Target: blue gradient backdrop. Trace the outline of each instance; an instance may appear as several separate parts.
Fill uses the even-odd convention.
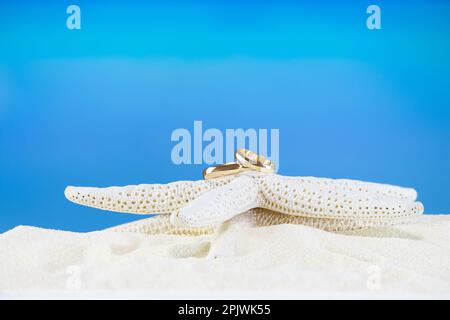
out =
[[[65,200],[63,190],[66,185],[106,186],[200,178],[202,165],[174,166],[170,158],[172,129],[193,127],[193,120],[202,120],[205,128],[280,128],[280,174],[354,178],[416,187],[428,213],[450,213],[450,4],[445,1],[348,1],[290,2],[270,1],[162,2],[134,1],[15,1],[0,4],[0,233],[20,224],[77,231],[89,231],[140,218],[136,216],[108,212],[77,206]],[[380,5],[382,12],[382,30],[369,31],[366,27],[366,7],[371,4]],[[82,12],[82,30],[66,29],[66,7],[78,3]]]

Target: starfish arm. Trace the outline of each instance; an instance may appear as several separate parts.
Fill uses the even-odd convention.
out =
[[[180,209],[178,213],[172,215],[171,221],[175,225],[194,227],[198,227],[219,224],[236,216],[248,210],[259,206],[259,193],[258,186],[252,177],[245,175],[241,175],[236,177],[233,181],[225,185],[213,189],[203,194]]]
[[[347,179],[325,179],[333,181],[338,188],[347,188],[351,185],[355,191],[356,190],[360,192],[369,193],[387,196],[395,198],[399,198],[404,200],[415,201],[417,198],[417,192],[415,189],[386,184],[369,182]]]
[[[70,186],[65,189],[65,195],[67,199],[75,203],[104,210],[119,212],[139,214],[164,213],[170,213],[177,210],[202,194],[218,186],[225,185],[231,181],[234,177],[226,177],[212,180],[185,181],[181,181],[164,184],[145,184],[116,187],[99,188],[93,187],[74,187]]]
[[[253,225],[259,227],[283,224],[297,224],[309,226],[330,232],[342,232],[367,228],[384,227],[414,222],[420,216],[410,216],[399,219],[373,219],[369,220],[342,218],[321,218],[289,215],[274,211],[262,208],[256,208],[245,214],[248,215],[247,219],[251,219]]]
[[[330,232],[344,232],[369,228],[380,227],[384,227],[413,222],[416,217],[409,217],[402,219],[386,219],[366,220],[350,219],[328,218],[319,218],[288,215],[262,208],[254,208],[231,219],[230,223],[238,223],[243,220],[250,223],[251,226],[257,227],[261,227],[284,224],[296,224],[308,226]],[[211,235],[216,233],[219,229],[221,225],[216,225],[198,228],[174,226],[170,221],[169,215],[158,215],[152,217],[106,229],[104,231],[138,233],[150,235],[159,235],[164,234],[171,235],[198,236]]]
[[[162,234],[175,235],[198,236],[213,234],[218,228],[218,226],[211,226],[199,228],[195,228],[183,227],[175,226],[170,223],[170,219],[168,215],[158,215],[153,217],[140,220],[129,223],[124,224],[111,228],[105,229],[105,231],[122,232],[143,233],[141,234],[156,235]]]
[[[416,192],[411,189],[362,182],[351,180],[338,180],[309,177],[286,177],[275,175],[259,177],[260,188],[263,195],[261,203],[262,207],[290,215],[319,218],[330,218],[368,220],[383,220],[400,219],[423,214],[423,205],[419,202],[414,202]]]

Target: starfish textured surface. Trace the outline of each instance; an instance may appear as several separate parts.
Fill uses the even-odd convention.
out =
[[[344,230],[372,226],[402,223],[421,215],[424,209],[422,203],[416,201],[417,194],[414,189],[347,179],[333,179],[310,177],[292,177],[254,172],[247,172],[237,175],[208,180],[174,182],[165,185],[157,184],[145,184],[120,187],[99,188],[81,187],[67,187],[65,193],[66,197],[73,202],[105,210],[141,214],[171,214],[171,220],[160,218],[154,221],[142,222],[141,226],[147,225],[148,230],[165,230],[165,232],[202,233],[213,230],[222,223],[252,209],[268,209],[266,210],[251,210],[252,214],[257,216],[255,223],[262,226],[283,223],[314,225],[327,230]],[[172,224],[176,228],[162,227],[168,223]]]
[[[316,218],[288,215],[273,211],[261,208],[254,208],[231,219],[229,223],[235,223],[239,221],[245,221],[250,225],[256,227],[261,227],[284,224],[295,224],[308,226],[332,232],[344,232],[350,230],[356,230],[365,228],[380,227],[384,227],[399,224],[411,223],[417,220],[419,216],[413,216],[402,219],[397,219],[393,220],[385,219],[362,220],[352,219],[326,218]],[[198,236],[216,234],[221,228],[221,224],[205,227],[185,227],[171,224],[169,215],[159,215],[157,216],[148,218],[106,229],[107,230],[118,232],[130,232],[154,235],[164,234],[177,235]]]

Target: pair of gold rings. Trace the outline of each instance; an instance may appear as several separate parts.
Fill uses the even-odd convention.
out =
[[[249,150],[243,149],[238,149],[235,155],[236,162],[227,163],[220,165],[207,168],[203,171],[203,176],[205,180],[236,174],[247,171],[256,171],[264,173],[271,173],[275,172],[275,166],[272,161],[263,156]]]

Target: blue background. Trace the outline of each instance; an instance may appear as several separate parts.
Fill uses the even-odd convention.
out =
[[[171,132],[178,127],[192,130],[194,120],[202,120],[204,128],[280,128],[280,174],[353,178],[416,187],[428,213],[450,213],[450,61],[450,4],[445,1],[356,1],[282,2],[278,1],[159,2],[119,1],[16,1],[0,4],[0,233],[20,224],[77,231],[95,230],[142,217],[81,207],[67,201],[62,193],[66,185],[107,186],[201,178],[202,165],[174,165],[171,161]],[[382,12],[382,30],[366,29],[366,7],[371,4],[380,5]],[[66,7],[78,3],[82,12],[82,30],[68,30],[66,26]]]

